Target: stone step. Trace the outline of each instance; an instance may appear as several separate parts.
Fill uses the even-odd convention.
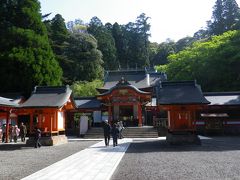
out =
[[[149,138],[158,137],[158,134],[157,129],[156,129],[152,127],[128,127],[124,129],[122,133],[124,137],[129,138]],[[103,129],[101,128],[90,128],[87,133],[84,137],[85,138],[103,138]]]

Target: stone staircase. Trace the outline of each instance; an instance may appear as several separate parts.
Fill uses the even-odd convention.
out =
[[[123,137],[128,138],[154,138],[158,137],[158,133],[156,128],[154,128],[151,126],[144,126],[142,127],[126,127],[123,131]],[[93,138],[91,139],[103,138],[103,128],[99,127],[91,127],[93,128],[89,129],[87,133],[87,134],[83,137],[87,139]]]

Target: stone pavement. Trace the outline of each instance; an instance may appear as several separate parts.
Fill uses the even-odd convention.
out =
[[[99,142],[88,148],[70,156],[43,169],[22,179],[25,180],[69,180],[67,179],[76,180],[106,180],[110,179],[112,175],[125,153],[133,139],[127,138],[123,139],[119,139],[118,142],[119,145],[115,147],[112,146],[112,141],[110,141],[110,146],[106,147],[103,141]]]
[[[132,141],[165,140],[167,137],[160,137],[156,138],[129,138],[119,139],[118,142],[119,145],[115,147],[112,146],[112,139],[110,142],[110,146],[106,147],[103,140],[83,150],[51,165],[37,172],[22,179],[23,180],[70,180],[68,179],[75,180],[109,180],[120,162],[125,153]],[[82,139],[70,138],[69,141],[77,141],[81,140],[82,141],[86,139]],[[198,136],[202,139],[212,139],[204,136]],[[87,139],[88,141],[92,139]],[[95,138],[91,140],[96,140]]]

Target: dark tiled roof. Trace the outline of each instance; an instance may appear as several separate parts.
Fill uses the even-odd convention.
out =
[[[101,107],[101,103],[100,101],[95,98],[97,97],[85,97],[81,98],[74,98],[75,103],[78,109],[97,109]]]
[[[153,72],[149,73],[144,70],[127,70],[125,71],[110,71],[105,75],[104,86],[100,89],[109,89],[115,86],[123,76],[124,80],[125,79],[132,85],[139,89],[148,87],[155,86],[155,85],[157,82],[166,80],[166,78],[165,74],[161,73]]]
[[[199,85],[197,85],[195,81],[181,81],[179,82],[162,82],[159,89],[158,90],[158,104],[162,105],[179,104],[207,104],[209,103],[205,98],[202,93],[201,89]]]
[[[24,98],[23,93],[19,92],[13,92],[9,93],[0,93],[0,97],[2,97],[14,100],[19,99],[20,99]]]
[[[71,96],[72,90],[68,87],[70,86],[36,86],[32,94],[28,100],[21,105],[19,106],[22,107],[26,108],[35,107],[56,107],[60,108],[61,107],[68,101]]]
[[[17,103],[13,102],[13,100],[8,98],[0,97],[0,106],[15,107],[19,106],[18,105]]]
[[[212,103],[209,105],[240,105],[240,92],[207,92],[209,93],[204,93],[205,98],[210,102]]]
[[[132,85],[117,85],[111,88],[107,91],[97,96],[104,96],[111,93],[113,90],[127,88],[133,89],[139,93],[144,94],[152,94],[149,92],[147,92],[139,90],[139,89]]]

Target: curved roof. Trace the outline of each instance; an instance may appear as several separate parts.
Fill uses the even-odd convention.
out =
[[[0,97],[0,106],[15,107],[20,106],[16,103],[12,101],[14,100],[8,98]]]
[[[152,93],[142,91],[135,87],[136,86],[130,85],[117,85],[115,86],[110,89],[108,89],[110,90],[106,92],[99,95],[97,96],[104,96],[110,94],[115,90],[118,89],[122,89],[127,88],[132,89],[141,94],[146,94],[147,95]]]
[[[20,107],[24,108],[37,107],[55,107],[59,108],[63,106],[71,97],[72,90],[68,87],[70,86],[36,86],[30,97],[27,101],[20,105]]]
[[[240,105],[240,92],[207,92],[209,93],[204,93],[205,98],[210,102],[212,103],[209,105]]]
[[[164,73],[152,72],[147,72],[144,70],[122,70],[118,71],[110,71],[106,73],[104,82],[104,86],[101,88],[100,89],[104,90],[108,90],[117,85],[117,84],[121,78],[122,78],[126,79],[129,83],[139,89],[141,89],[155,86],[159,81],[164,81],[166,80],[166,76]]]
[[[177,82],[162,82],[158,90],[158,104],[163,105],[171,105],[190,104],[209,104],[210,102],[204,97],[200,87],[195,81],[181,81]]]
[[[97,109],[101,107],[101,103],[100,101],[95,98],[97,97],[83,97],[79,98],[74,98],[75,103],[78,109]]]

